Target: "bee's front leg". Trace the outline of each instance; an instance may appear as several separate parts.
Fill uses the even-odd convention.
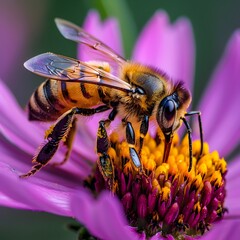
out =
[[[140,136],[139,143],[140,141],[139,151],[139,155],[141,155],[142,146],[143,146],[144,139],[148,131],[149,125],[149,116],[145,115],[144,114],[142,121],[141,120],[140,131]]]
[[[129,148],[129,153],[134,166],[141,171],[142,171],[142,164],[138,154],[136,150],[136,147],[135,142],[136,144],[135,137],[135,133],[131,123],[130,122],[126,122],[126,138]]]

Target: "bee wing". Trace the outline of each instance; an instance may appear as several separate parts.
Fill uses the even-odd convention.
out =
[[[126,60],[115,52],[115,51],[95,37],[88,33],[80,27],[68,21],[61,19],[56,18],[58,19],[55,19],[56,24],[60,32],[65,38],[76,42],[81,43],[89,47],[94,53],[97,57],[98,60],[104,60],[108,62],[113,65],[117,65],[115,64],[122,65]],[[101,55],[99,59],[99,54],[104,56],[102,59]],[[95,60],[97,59],[92,59]]]
[[[25,62],[24,65],[28,70],[36,74],[44,77],[62,81],[75,82],[79,82],[95,84],[115,88],[120,90],[132,92],[131,86],[126,82],[108,72],[101,69],[93,66],[85,62],[78,61],[78,60],[59,55],[52,53],[45,53],[34,57]]]

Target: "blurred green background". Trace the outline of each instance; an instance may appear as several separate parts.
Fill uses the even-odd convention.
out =
[[[32,92],[39,84],[43,80],[33,75],[23,68],[23,62],[31,57],[40,53],[50,51],[74,57],[76,56],[76,44],[70,41],[67,43],[65,39],[60,35],[53,21],[55,17],[61,17],[81,25],[89,9],[97,9],[100,13],[103,19],[109,16],[113,16],[119,19],[122,32],[125,50],[125,56],[130,57],[134,43],[139,33],[145,24],[151,17],[157,9],[162,9],[166,10],[172,22],[181,16],[186,16],[192,21],[196,44],[196,64],[194,98],[194,104],[195,106],[224,50],[227,42],[232,34],[240,25],[240,1],[234,0],[229,1],[219,0],[206,1],[176,0],[167,1],[161,0],[156,1],[152,0],[72,0],[65,1],[55,0],[0,0],[0,77],[9,87],[13,92],[21,105],[25,106]],[[76,239],[76,235],[66,229],[66,224],[74,222],[72,219],[60,217],[44,213],[29,212],[0,207],[0,240],[23,239],[27,240],[50,239]]]

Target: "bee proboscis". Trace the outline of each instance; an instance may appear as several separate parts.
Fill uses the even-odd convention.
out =
[[[140,155],[144,140],[147,133],[150,119],[158,124],[165,143],[163,162],[167,161],[170,150],[174,132],[181,126],[182,122],[186,125],[189,138],[189,172],[192,167],[191,129],[185,117],[189,115],[198,114],[201,137],[201,150],[203,145],[200,115],[199,111],[186,113],[191,101],[191,95],[182,82],[173,83],[166,74],[155,68],[126,60],[109,47],[79,27],[65,20],[56,19],[57,27],[65,38],[69,39],[88,46],[89,50],[101,55],[108,61],[95,61],[85,62],[52,53],[45,53],[32,58],[23,64],[26,68],[36,74],[47,78],[32,95],[28,107],[30,120],[47,121],[56,121],[46,133],[47,143],[42,146],[33,160],[35,164],[30,171],[20,177],[28,177],[34,174],[47,164],[54,155],[62,140],[68,149],[62,164],[68,159],[71,149],[76,127],[76,119],[77,115],[89,116],[110,110],[108,118],[100,120],[97,135],[98,167],[105,180],[114,181],[114,167],[108,152],[110,144],[106,129],[117,116],[121,118],[129,148],[129,156],[136,171],[143,171]]]

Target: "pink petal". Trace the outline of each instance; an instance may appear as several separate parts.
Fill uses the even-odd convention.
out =
[[[209,233],[207,233],[200,239],[206,240],[211,239],[226,240],[224,239],[238,240],[239,238],[240,215],[240,203],[239,205],[240,197],[240,191],[239,187],[240,177],[239,171],[240,167],[240,156],[239,156],[231,162],[228,167],[228,172],[226,177],[227,183],[226,187],[227,193],[227,195],[225,205],[228,209],[228,213],[226,213],[225,218],[225,219],[218,223],[214,225],[213,226]]]
[[[152,238],[151,236],[150,240],[174,240],[174,237],[171,235],[162,236],[160,235],[162,234],[159,233],[155,234]]]
[[[29,122],[26,115],[19,106],[11,92],[7,88],[1,80],[0,82],[0,107],[1,111],[0,124],[0,132],[7,138],[12,142],[18,145],[18,147],[25,151],[29,153],[34,151],[38,145],[42,138],[43,134],[42,129],[38,127],[33,123]]]
[[[185,81],[187,86],[191,89],[192,85],[194,71],[195,53],[194,41],[192,29],[191,25],[188,19],[184,18],[179,19],[176,23],[172,24],[169,23],[168,15],[163,11],[159,11],[155,13],[155,14],[145,27],[142,32],[136,44],[133,54],[133,59],[144,64],[151,65],[161,69],[165,72],[172,78],[175,80],[181,80]]]
[[[204,240],[211,240],[215,239],[220,240],[224,240],[228,239],[235,240],[239,240],[239,233],[240,219],[236,220],[230,219],[226,219],[214,225],[212,229],[202,237],[199,239]]]
[[[15,169],[4,163],[0,163],[0,179],[1,177],[0,186],[0,193],[1,199],[8,198],[10,202],[2,201],[0,203],[1,205],[6,204],[6,206],[14,206],[14,204],[18,203],[17,205],[18,207],[41,211],[44,211],[60,215],[68,216],[72,215],[69,205],[70,194],[77,190],[70,189],[61,185],[56,182],[51,182],[42,180],[40,181],[33,178],[25,179],[20,179],[19,174]]]
[[[225,203],[228,210],[229,216],[238,216],[239,220],[240,218],[240,203],[239,205],[240,199],[240,190],[239,186],[240,180],[240,173],[239,175],[240,167],[240,156],[237,156],[228,166],[228,172],[226,177],[227,183],[226,188],[227,192],[226,203]]]
[[[79,222],[83,224],[93,235],[102,239],[113,239],[117,240],[126,239],[136,239],[137,234],[131,231],[124,216],[122,207],[118,201],[112,196],[108,192],[104,192],[96,199],[92,198],[89,193],[83,193],[75,195],[72,201],[72,210]]]
[[[212,150],[216,149],[224,156],[230,153],[240,142],[240,120],[239,122],[240,114],[239,106],[240,100],[240,93],[239,95],[240,83],[239,79],[240,73],[240,29],[234,33],[229,42],[221,60],[216,69],[211,79],[211,81],[203,97],[199,108],[202,112],[202,117],[204,133],[204,139],[209,143]]]
[[[93,36],[97,38],[110,47],[119,54],[122,55],[123,52],[122,47],[121,40],[121,36],[119,28],[118,23],[116,19],[110,18],[102,22],[98,13],[98,12],[94,11],[90,11],[87,16],[83,27],[88,33],[93,34]],[[82,45],[79,45],[78,58],[84,61],[92,60],[96,60],[93,54],[92,55],[89,48]]]

